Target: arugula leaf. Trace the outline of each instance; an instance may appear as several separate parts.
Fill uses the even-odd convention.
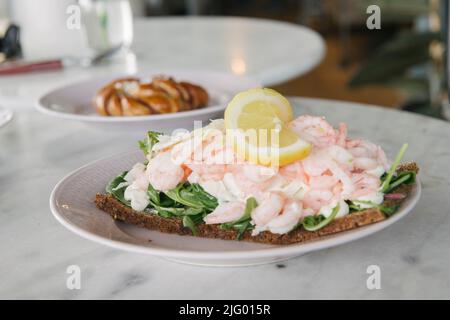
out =
[[[406,171],[400,173],[396,176],[393,177],[389,186],[385,192],[385,193],[389,193],[390,192],[397,187],[403,184],[411,184],[415,182],[416,178],[416,173],[412,171]]]
[[[225,230],[229,230],[233,228],[237,230],[238,232],[237,236],[237,240],[241,240],[245,232],[249,230],[253,229],[253,225],[251,223],[251,213],[258,205],[256,199],[252,197],[247,199],[246,204],[243,215],[238,219],[232,222],[220,224],[220,228]]]
[[[240,225],[246,222],[251,220],[251,213],[258,205],[256,199],[253,197],[251,197],[246,200],[246,204],[243,215],[238,219],[232,222],[225,223],[221,224],[222,229],[230,229],[237,225]]]
[[[397,211],[399,207],[399,205],[395,205],[391,207],[386,206],[382,205],[379,205],[378,207],[381,212],[387,217],[391,217]]]
[[[236,239],[239,240],[241,240],[244,234],[247,230],[249,230],[253,229],[253,227],[250,222],[250,220],[247,221],[243,223],[237,224],[236,224],[233,226],[238,232]]]
[[[245,221],[250,220],[251,220],[251,214],[254,209],[259,205],[254,197],[251,197],[247,199],[245,208],[243,216],[234,222],[234,224],[238,224]]]
[[[152,131],[148,131],[147,134],[146,138],[147,139],[138,141],[139,148],[143,151],[145,155],[151,154],[154,145],[159,142],[159,137],[162,133]]]
[[[386,193],[390,188],[390,184],[393,177],[402,158],[408,147],[408,144],[403,144],[403,145],[397,155],[391,167],[388,172],[386,177],[383,182],[380,189],[381,192]]]
[[[204,216],[206,215],[205,208],[199,207],[188,207],[172,199],[162,192],[157,191],[150,183],[147,192],[149,196],[150,202],[148,208],[153,209],[153,212],[158,215],[165,218],[171,218],[173,217],[184,218],[189,215],[190,220],[194,225],[199,223],[203,221]]]
[[[147,193],[149,197],[149,199],[151,203],[156,205],[160,205],[160,193],[155,189],[154,188],[150,183],[148,186]]]
[[[196,184],[182,183],[175,188],[164,193],[170,198],[176,202],[188,207],[205,209],[205,210],[210,212],[214,210],[218,205],[217,199],[205,191],[203,189],[200,185]]]
[[[184,216],[190,216],[197,215],[203,212],[203,210],[199,208],[194,208],[174,207],[164,207],[156,205],[153,205],[153,207],[157,212],[159,214],[163,214],[163,215],[172,217],[175,216],[179,217]]]
[[[377,207],[378,205],[372,201],[366,200],[351,200],[353,201],[348,201],[350,210],[351,209],[353,209],[357,211],[365,210],[365,209]],[[364,205],[366,206],[361,206]]]
[[[363,207],[359,204],[368,204],[372,205],[372,208],[378,208],[382,213],[388,217],[392,216],[398,209],[399,205],[390,206],[386,206],[382,204],[378,205],[370,201],[355,200],[353,201],[346,202],[349,204],[349,208],[354,211],[361,211],[367,209],[366,207]]]
[[[339,211],[339,209],[340,205],[338,204],[332,211],[332,212],[328,218],[326,218],[322,215],[321,214],[316,216],[308,216],[303,219],[302,224],[303,228],[308,231],[316,231],[324,227],[330,223],[332,221],[333,221]]]
[[[183,226],[189,228],[194,236],[197,236],[198,234],[197,230],[196,225],[192,219],[189,216],[185,215],[182,220]]]
[[[124,178],[128,172],[129,171],[124,171],[123,173],[116,177],[111,181],[110,181],[106,187],[106,192],[122,203],[128,206],[130,206],[131,205],[129,201],[125,200],[124,195],[125,190],[127,186],[125,185],[119,188],[120,184],[123,184],[127,182]]]

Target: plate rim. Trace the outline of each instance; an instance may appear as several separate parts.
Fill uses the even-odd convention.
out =
[[[210,75],[220,77],[238,78],[256,87],[261,87],[262,83],[254,78],[243,75],[238,75],[221,72],[198,70],[180,69],[178,70],[162,70],[158,71],[152,70],[142,70],[130,73],[114,73],[109,75],[105,75],[97,77],[92,77],[59,86],[47,91],[39,96],[34,105],[40,113],[62,119],[86,122],[117,123],[130,123],[180,119],[203,115],[222,111],[226,108],[226,104],[214,105],[194,110],[184,111],[174,113],[150,115],[138,116],[108,117],[97,115],[86,115],[60,112],[51,109],[44,105],[44,101],[48,96],[57,92],[83,83],[109,79],[112,80],[121,77],[131,77],[135,76],[139,78],[143,78],[145,74],[152,75],[168,73],[179,74],[188,73],[206,75]]]
[[[50,195],[49,203],[51,211],[56,220],[69,230],[78,235],[86,239],[114,248],[130,252],[141,253],[160,257],[217,260],[230,260],[242,258],[246,259],[265,258],[270,258],[276,256],[294,256],[338,246],[347,243],[369,236],[382,230],[390,226],[410,213],[417,203],[420,198],[422,190],[419,176],[414,184],[411,199],[402,209],[393,216],[383,221],[359,228],[351,230],[318,240],[310,242],[287,245],[267,245],[267,248],[252,249],[246,250],[208,251],[182,250],[163,248],[145,247],[137,244],[127,243],[117,240],[109,239],[86,230],[71,223],[71,221],[66,219],[58,211],[56,196],[64,184],[76,175],[81,173],[88,168],[103,161],[131,154],[129,150],[121,153],[101,158],[90,162],[72,171],[62,178],[55,186]]]

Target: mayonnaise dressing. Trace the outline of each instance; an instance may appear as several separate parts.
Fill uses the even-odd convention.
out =
[[[371,208],[382,203],[384,200],[384,194],[381,192],[374,192],[369,194],[356,198],[358,199],[354,199],[354,201],[360,201],[362,202],[357,202],[358,206],[363,209]]]
[[[349,207],[347,203],[343,200],[339,200],[341,201],[334,201],[329,204],[322,207],[318,212],[326,218],[328,218],[332,213],[334,208],[339,204],[339,208],[338,212],[335,217],[335,218],[339,218],[345,216],[349,213]]]
[[[143,211],[149,204],[149,198],[146,190],[143,190],[134,184],[132,184],[126,188],[124,194],[124,198],[128,201],[130,201],[132,209],[136,210],[137,211]]]

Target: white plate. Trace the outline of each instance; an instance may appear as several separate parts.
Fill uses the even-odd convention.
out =
[[[230,241],[166,234],[115,221],[107,214],[96,208],[94,201],[95,193],[103,193],[107,183],[121,172],[128,170],[134,164],[145,159],[139,151],[131,153],[126,153],[99,160],[83,167],[71,173],[58,183],[51,194],[50,201],[51,210],[58,221],[74,233],[91,240],[114,248],[153,255],[185,263],[214,266],[233,266],[252,265],[279,261],[302,255],[309,252],[335,246],[361,238],[382,230],[405,216],[414,207],[420,196],[421,190],[418,180],[411,193],[394,216],[384,221],[378,223],[331,236],[308,243],[283,246],[267,245],[236,241]]]
[[[5,109],[1,107],[0,108],[0,128],[7,124],[11,119],[12,119],[13,115],[12,111]]]
[[[221,116],[228,101],[237,93],[246,89],[260,87],[260,83],[249,78],[229,74],[195,71],[150,71],[129,75],[116,75],[88,80],[69,85],[53,90],[39,98],[37,108],[40,112],[57,118],[84,122],[97,128],[116,129],[123,129],[137,131],[146,131],[152,128],[162,130],[170,128],[191,127],[194,120],[201,121],[207,121]],[[184,80],[203,86],[208,92],[210,96],[210,102],[207,107],[195,110],[169,114],[129,117],[109,117],[97,115],[91,102],[97,90],[112,80],[126,76],[133,76],[143,79],[148,79],[155,75],[172,75],[177,81]]]

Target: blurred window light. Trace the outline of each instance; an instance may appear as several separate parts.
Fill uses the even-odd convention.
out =
[[[241,58],[233,58],[231,61],[231,70],[232,70],[234,74],[240,75],[245,74],[246,70],[246,65],[245,61]]]

